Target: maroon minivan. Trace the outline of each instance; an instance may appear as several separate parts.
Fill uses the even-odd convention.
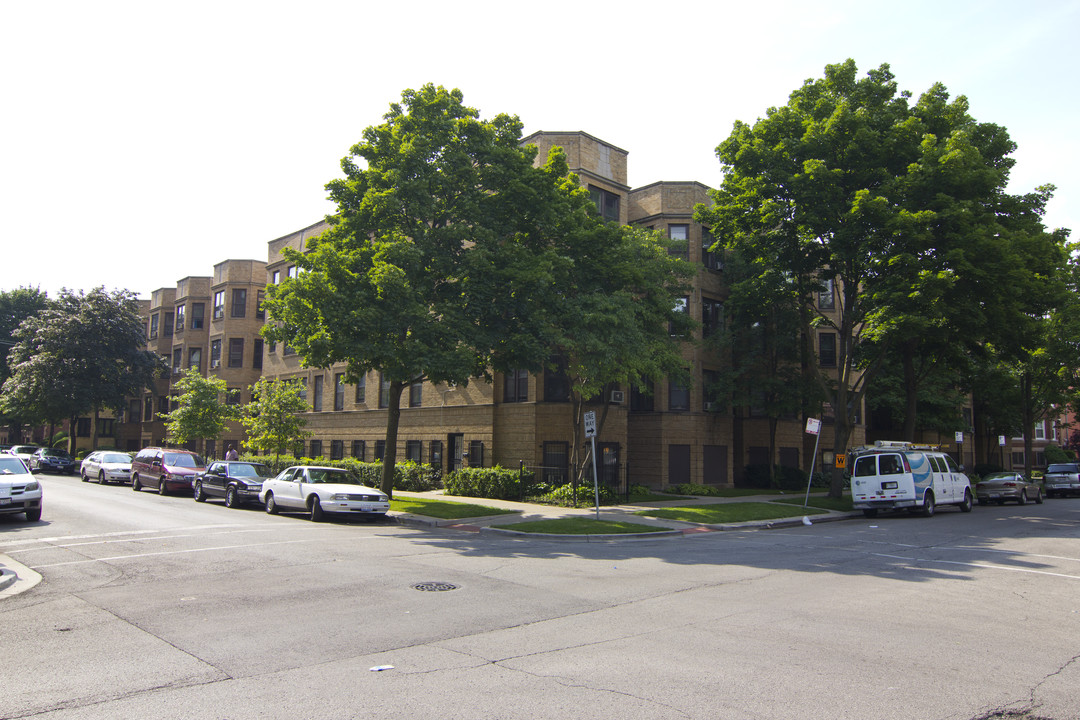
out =
[[[172,491],[182,492],[189,495],[192,491],[192,481],[205,471],[205,463],[201,456],[191,451],[156,447],[149,447],[138,452],[131,464],[131,483],[134,491],[138,491],[145,487],[157,488],[159,494],[166,495]]]

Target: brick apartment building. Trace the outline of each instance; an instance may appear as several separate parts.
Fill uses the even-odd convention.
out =
[[[259,302],[266,287],[297,271],[281,254],[285,246],[299,250],[327,226],[320,222],[269,242],[266,260],[227,260],[215,265],[213,277],[187,277],[173,287],[154,291],[147,309],[148,347],[169,359],[170,374],[160,379],[153,391],[134,401],[118,429],[118,445],[131,450],[164,442],[165,429],[155,414],[168,409],[180,370],[189,367],[227,379],[231,402],[247,402],[250,385],[263,375],[302,382],[311,408],[307,418],[308,439],[304,455],[372,461],[383,455],[388,393],[377,371],[369,373],[358,385],[343,384],[344,367],[306,368],[288,346],[263,341],[258,332],[264,321]],[[611,405],[597,445],[601,478],[660,487],[685,482],[731,485],[747,464],[768,463],[768,421],[744,411],[719,411],[720,404],[706,396],[708,374],[719,369],[721,360],[700,347],[687,344],[686,357],[693,367],[694,384],[685,388],[660,378],[649,392],[637,387],[620,388],[602,400]],[[418,383],[402,396],[398,457],[435,464],[446,472],[465,465],[517,467],[521,463],[566,477],[573,438],[566,384],[556,374],[498,373],[491,384],[480,379],[461,387]],[[706,229],[693,221],[694,205],[709,202],[708,187],[695,181],[658,182],[635,189],[627,185],[627,152],[584,132],[536,132],[523,140],[538,147],[538,158],[545,158],[550,147],[558,145],[607,220],[657,229],[680,243],[676,251],[701,267],[683,306],[708,332],[720,323],[725,295],[722,257],[707,250],[713,242]],[[777,436],[781,464],[808,468],[813,446],[803,433],[799,418],[781,423]],[[225,432],[222,443],[242,443],[243,429],[238,425]],[[223,455],[222,448],[198,442],[195,448],[209,455]],[[866,429],[858,424],[851,444],[863,443]],[[827,423],[821,450],[832,447]],[[822,333],[823,353],[828,356],[828,333]],[[833,299],[822,296],[822,308],[830,307]]]

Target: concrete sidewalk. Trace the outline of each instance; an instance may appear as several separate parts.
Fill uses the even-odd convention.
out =
[[[786,527],[805,525],[804,516],[721,524],[704,524],[635,515],[643,510],[710,504],[749,502],[770,502],[782,498],[804,497],[793,493],[781,495],[772,494],[735,497],[698,496],[679,499],[600,507],[599,520],[614,522],[630,522],[657,528],[655,532],[602,535],[557,535],[521,532],[491,526],[533,521],[576,517],[593,518],[597,517],[595,506],[572,508],[502,500],[444,495],[442,490],[422,492],[394,491],[394,498],[424,498],[479,505],[507,510],[513,513],[461,519],[441,519],[406,513],[391,512],[390,516],[401,524],[451,528],[457,530],[528,537],[534,539],[575,540],[581,542],[682,536],[708,532]],[[806,516],[811,524],[840,520],[863,516],[860,511],[847,512],[827,511],[826,513]]]

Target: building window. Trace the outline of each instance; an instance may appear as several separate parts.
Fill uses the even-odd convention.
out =
[[[261,320],[265,320],[265,309],[264,307],[265,293],[262,289],[257,291],[256,319]]]
[[[255,369],[263,369],[264,342],[262,338],[255,338],[253,342],[253,363],[252,367]]]
[[[242,318],[246,316],[247,289],[241,288],[234,288],[232,291],[232,301],[230,311],[231,317],[238,318]]]
[[[214,293],[213,300],[213,319],[223,319],[225,314],[225,295],[224,291],[219,291]]]
[[[702,298],[702,322],[703,326],[702,331],[704,339],[723,330],[723,303],[717,300],[706,298]]]
[[[300,398],[306,401],[307,399],[307,377],[300,377],[295,380],[301,385],[298,395]]]
[[[169,412],[169,396],[165,395],[159,395],[158,398],[158,412],[161,414],[165,414]]]
[[[344,440],[331,440],[331,453],[330,460],[342,460],[344,457]]]
[[[358,380],[355,390],[355,404],[366,404],[366,375],[362,375]]]
[[[834,281],[830,278],[822,281],[822,288],[818,294],[818,308],[824,310],[831,310],[835,309],[835,294]]]
[[[383,460],[385,453],[385,440],[376,440],[374,448],[374,455],[373,460],[378,461]]]
[[[78,418],[77,423],[77,437],[90,437],[90,428],[91,430],[90,418]]]
[[[181,305],[176,308],[175,332],[180,332],[184,330],[185,324],[185,305]]]
[[[526,402],[528,398],[528,379],[529,375],[526,370],[512,370],[504,375],[504,386],[503,401],[508,403],[517,402]]]
[[[241,389],[234,387],[226,389],[226,401],[228,406],[239,406],[241,403]]]
[[[716,239],[708,229],[702,227],[702,262],[707,270],[718,271],[723,270],[723,248],[712,249],[716,243]]]
[[[670,240],[669,247],[669,254],[684,259],[689,259],[689,225],[683,224],[674,224],[668,226],[668,235]]]
[[[680,313],[685,315],[689,313],[689,298],[684,296],[680,298],[676,298],[675,304],[673,310],[674,313]],[[669,334],[674,337],[682,335],[681,328],[680,329],[674,321],[669,324]]]
[[[281,274],[279,269],[272,272],[272,284],[276,285],[280,283],[280,278]]]
[[[172,337],[173,335],[174,314],[170,312],[163,314],[163,326],[162,331],[163,337]]]
[[[192,369],[201,374],[201,348],[191,348],[188,355],[189,359],[187,368]]]
[[[562,358],[552,358],[544,372],[544,402],[567,402],[570,398],[570,383],[567,370],[567,362]]]
[[[286,343],[283,349],[283,356],[290,356],[295,354],[295,350]]]
[[[359,461],[363,462],[366,454],[366,444],[364,440],[352,440],[352,456]]]
[[[415,382],[410,385],[409,396],[409,407],[414,408],[422,406],[422,394],[423,382]]]
[[[104,437],[115,437],[115,421],[111,418],[98,418],[98,435]]]
[[[150,323],[148,339],[153,340],[157,338],[159,331],[159,315],[156,313],[150,316]]]
[[[174,375],[178,375],[182,372],[183,354],[183,348],[175,348],[173,352],[172,365],[172,372]]]
[[[204,315],[205,303],[192,303],[192,310],[191,329],[203,329],[204,325]]]
[[[408,440],[406,443],[406,460],[413,462],[418,464],[422,462],[422,441],[418,440]]]
[[[677,411],[689,411],[690,396],[688,387],[673,382],[669,382],[669,410],[674,412]]]
[[[380,375],[379,408],[388,408],[390,400],[390,381],[383,377],[382,372]]]
[[[441,470],[442,464],[442,449],[443,445],[441,440],[434,440],[429,442],[429,461],[431,465]]]
[[[153,420],[153,400],[152,396],[147,396],[144,398],[143,419],[145,422],[149,422]]]
[[[588,187],[591,198],[595,204],[598,211],[605,221],[614,222],[620,222],[620,199],[619,195],[593,185],[589,185]]]
[[[716,412],[723,408],[722,396],[721,373],[711,370],[703,370],[702,375],[702,389],[703,411],[708,412]]]
[[[228,367],[235,368],[243,367],[244,338],[230,338],[229,346]]]
[[[315,375],[314,380],[312,398],[312,412],[321,412],[322,408],[324,377],[321,375]]]
[[[334,400],[333,409],[336,411],[340,411],[344,409],[345,386],[344,385],[344,375],[340,373],[334,375],[335,384],[334,389]]]
[[[635,385],[631,385],[630,390],[630,410],[636,412],[641,411],[646,412],[650,412],[654,410],[654,383],[650,381],[644,381],[641,386]]]
[[[296,278],[298,274],[297,267],[294,265],[289,265],[286,272],[288,278]]]
[[[469,467],[482,467],[484,460],[484,446],[482,441],[478,440],[474,440],[470,442],[469,451]]]
[[[819,364],[824,367],[836,367],[837,361],[836,334],[828,332],[819,334]]]
[[[211,341],[210,369],[218,368],[221,364],[222,344],[221,339]]]
[[[542,477],[545,484],[556,487],[566,484],[568,480],[569,455],[567,442],[543,442],[543,456]]]
[[[317,458],[322,457],[323,453],[322,444],[322,440],[310,440],[310,452],[309,456],[313,458]]]

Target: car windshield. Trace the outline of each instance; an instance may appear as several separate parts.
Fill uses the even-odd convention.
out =
[[[120,453],[109,453],[104,455],[100,458],[100,462],[109,463],[130,464],[131,460],[130,456]]]
[[[993,473],[988,475],[983,478],[984,481],[1006,479],[1015,479],[1016,475],[1013,473]]]
[[[261,476],[265,477],[270,475],[270,471],[265,465],[257,464],[241,463],[243,464],[232,464],[230,467],[230,474],[234,477],[252,477]]]
[[[183,467],[194,468],[202,465],[201,459],[197,456],[179,453],[165,453],[164,460],[164,464],[173,467]]]
[[[10,449],[13,454],[32,454],[38,450],[38,446],[15,446]]]
[[[1046,473],[1061,473],[1078,472],[1080,467],[1075,464],[1053,464],[1048,467]]]
[[[46,449],[42,451],[42,455],[46,456],[63,457],[69,457],[68,452],[63,450],[57,449]]]
[[[329,483],[342,484],[349,484],[360,485],[359,480],[345,471],[326,469],[308,469],[308,481],[314,484],[325,484]]]
[[[22,461],[18,458],[9,456],[7,457],[0,457],[0,475],[25,474],[28,472]]]

